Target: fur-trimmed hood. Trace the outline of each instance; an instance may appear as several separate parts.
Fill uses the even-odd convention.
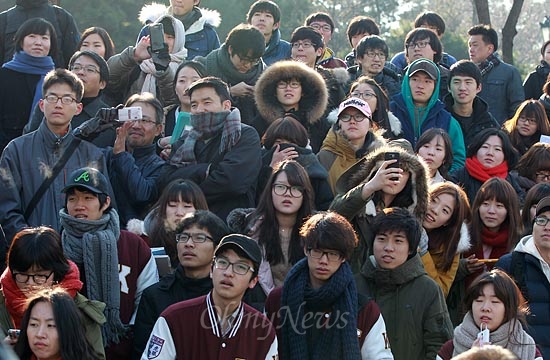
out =
[[[467,223],[463,223],[461,226],[459,243],[458,244],[457,249],[457,253],[461,254],[464,253],[470,249],[471,247],[469,227]]]
[[[421,158],[414,154],[408,152],[399,147],[393,146],[384,146],[364,157],[343,173],[336,183],[336,192],[339,194],[345,193],[356,186],[369,181],[376,173],[384,161],[384,154],[387,152],[397,152],[400,154],[399,167],[405,171],[410,172],[411,192],[410,196],[412,203],[406,207],[410,212],[416,216],[419,221],[422,221],[426,212],[429,199],[428,180],[428,173],[427,166]],[[367,205],[367,215],[376,215],[372,199]]]
[[[138,19],[143,25],[147,25],[148,23],[155,22],[160,16],[168,14],[174,16],[171,7],[158,3],[154,2],[152,3],[143,5],[138,15]],[[202,16],[194,23],[189,28],[185,30],[187,34],[192,34],[202,30],[205,24],[214,27],[218,27],[221,22],[221,16],[218,11],[204,8],[198,8]]]
[[[226,221],[230,230],[236,233],[248,235],[251,231],[251,225],[254,224],[249,224],[251,219],[250,218],[251,214],[257,209],[254,208],[234,208],[228,215]]]
[[[300,62],[291,60],[285,61],[278,61],[266,69],[260,77],[255,88],[255,100],[260,114],[265,121],[270,124],[275,120],[283,116],[285,112],[277,100],[276,95],[276,85],[279,80],[299,79],[302,87],[302,97],[299,104],[299,112],[304,114],[308,123],[312,124],[318,121],[323,115],[327,107],[328,95],[327,88],[322,76],[306,65]]]

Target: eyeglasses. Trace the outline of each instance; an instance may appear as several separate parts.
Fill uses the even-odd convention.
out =
[[[13,274],[14,278],[17,283],[27,283],[30,277],[31,278],[32,278],[34,283],[37,284],[42,284],[46,283],[48,279],[53,273],[53,271],[46,275],[35,274],[15,273]]]
[[[407,43],[406,46],[409,49],[413,49],[416,47],[420,48],[424,48],[431,43],[428,41],[417,41],[419,42]]]
[[[45,101],[51,104],[56,104],[60,100],[63,105],[69,105],[77,101],[76,99],[70,96],[64,96],[60,97],[55,95],[48,95],[44,97]]]
[[[369,118],[362,114],[348,115],[350,114],[343,114],[338,117],[339,120],[343,122],[347,122],[351,121],[352,117],[355,122],[361,122],[367,118]]]
[[[324,25],[317,23],[311,23],[309,26],[318,31],[328,32],[332,31],[332,30],[331,26],[327,24],[322,24]]]
[[[95,67],[96,66],[91,65],[85,66],[80,65],[76,64],[78,65],[73,65],[70,69],[71,71],[76,72],[83,70],[87,73],[89,74],[100,73],[100,70]]]
[[[206,242],[207,239],[214,242],[213,238],[203,233],[197,233],[193,234],[185,232],[184,233],[178,234],[176,236],[176,242],[179,243],[186,243],[191,239],[193,243],[202,243]]]
[[[536,225],[542,226],[546,226],[550,220],[550,219],[549,219],[545,217],[536,217],[534,220]]]
[[[260,62],[260,58],[251,58],[239,55],[240,54],[235,54],[239,57],[241,64],[246,65],[252,65],[252,66],[257,64]]]
[[[305,42],[296,42],[292,43],[292,47],[296,49],[297,49],[301,46],[303,47],[301,48],[307,49],[311,48],[313,45],[313,43],[304,41]]]
[[[254,272],[254,268],[244,263],[236,262],[238,263],[233,263],[222,257],[218,257],[214,259],[214,264],[215,268],[222,270],[226,270],[231,264],[233,273],[240,275],[246,275],[248,271]]]
[[[375,98],[377,98],[376,94],[371,92],[367,92],[363,93],[359,92],[352,92],[350,95],[353,97],[361,98],[365,100],[368,100],[374,97]]]
[[[275,183],[272,187],[275,194],[281,196],[285,195],[288,192],[290,192],[290,196],[293,197],[297,198],[303,196],[303,194],[304,188],[300,186],[288,186],[284,184],[282,184]]]
[[[277,88],[280,89],[285,89],[289,86],[293,89],[299,88],[301,85],[302,84],[298,81],[290,80],[292,81],[279,81],[277,84]]]
[[[522,122],[527,123],[532,125],[536,125],[537,122],[535,118],[528,118],[524,116],[519,116],[518,121],[518,122]]]
[[[145,119],[140,119],[138,120],[131,120],[132,124],[137,124],[141,126],[145,126],[149,124],[152,124],[157,125],[156,121]]]
[[[308,249],[306,252],[307,255],[315,259],[320,259],[325,255],[326,255],[329,262],[336,262],[341,260],[342,258],[342,254],[336,251],[324,251],[317,249]]]
[[[542,181],[549,181],[550,179],[550,174],[538,172],[536,174],[536,179]]]
[[[366,51],[364,55],[371,59],[373,59],[376,57],[378,57],[380,59],[385,59],[386,57],[387,56],[383,53],[382,52]]]

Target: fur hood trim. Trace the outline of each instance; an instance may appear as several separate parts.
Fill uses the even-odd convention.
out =
[[[402,133],[402,125],[399,119],[390,111],[388,111],[388,119],[391,130],[392,133],[396,136],[400,136]]]
[[[250,220],[249,218],[252,213],[257,209],[254,208],[234,208],[228,215],[226,221],[230,230],[235,233],[246,234],[250,231],[248,224]]]
[[[335,68],[331,69],[325,69],[332,73],[334,78],[337,82],[343,86],[348,83],[350,79],[350,75],[348,72],[345,68]]]
[[[154,22],[163,15],[167,14],[168,7],[164,5],[159,3],[154,2],[152,3],[143,5],[138,15],[138,19],[142,25],[146,25]]]
[[[392,146],[382,146],[360,160],[343,173],[336,183],[336,191],[339,195],[345,193],[358,185],[368,182],[376,173],[384,161],[384,154],[387,152],[398,152],[400,156],[399,164],[400,168],[410,173],[409,181],[411,181],[412,187],[412,204],[408,206],[408,210],[419,219],[423,219],[426,212],[429,199],[428,180],[428,173],[427,166],[421,158],[402,149],[403,148]],[[367,212],[369,212],[369,206],[367,206]]]
[[[291,60],[279,61],[268,67],[263,73],[256,84],[255,99],[259,112],[266,122],[270,124],[275,120],[283,116],[285,112],[277,100],[276,95],[276,85],[279,80],[296,78],[300,81],[302,88],[302,98],[299,103],[299,111],[305,114],[307,123],[313,124],[318,121],[323,115],[327,106],[328,94],[325,82],[320,74],[306,65],[300,62]]]
[[[467,224],[463,222],[461,226],[460,235],[460,239],[457,248],[457,253],[462,254],[460,253],[464,253],[470,249],[471,247],[469,228]]]
[[[212,10],[208,9],[200,8],[201,14],[202,12],[202,17],[190,26],[186,31],[187,34],[191,34],[196,33],[204,29],[204,25],[208,25],[212,27],[218,27],[221,22],[221,17],[220,13],[216,10]]]

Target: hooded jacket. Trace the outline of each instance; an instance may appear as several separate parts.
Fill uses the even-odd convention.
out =
[[[435,359],[438,351],[445,342],[453,337],[453,329],[442,292],[438,285],[426,273],[418,253],[397,268],[389,270],[380,268],[376,264],[373,255],[366,261],[360,273],[356,275],[357,288],[360,295],[368,291],[379,306],[385,321],[392,352],[395,360],[416,360]]]
[[[370,226],[370,222],[377,212],[378,198],[376,193],[367,199],[362,198],[362,188],[376,173],[384,161],[385,152],[399,152],[400,156],[399,163],[401,169],[410,173],[409,184],[405,188],[391,204],[386,204],[386,207],[403,207],[413,214],[421,223],[424,218],[428,203],[428,173],[426,165],[420,158],[397,147],[383,146],[360,160],[342,174],[336,184],[336,196],[330,208],[348,219],[354,227],[359,237],[359,244],[355,249],[350,262],[354,272],[358,272],[367,259],[369,248],[369,242],[371,243],[374,236]]]
[[[539,99],[539,101],[543,104],[548,118],[550,119],[550,96],[546,94],[543,93]]]
[[[550,64],[543,60],[541,62],[536,68],[533,72],[529,73],[523,84],[526,99],[537,99],[543,94],[542,89],[547,80],[548,76],[550,73]]]
[[[414,148],[422,133],[431,128],[441,128],[449,134],[453,148],[453,163],[451,169],[457,169],[464,165],[465,161],[465,150],[463,133],[458,122],[453,118],[449,112],[445,110],[445,105],[438,99],[440,83],[439,68],[438,71],[438,78],[435,84],[434,90],[426,107],[422,108],[415,106],[409,83],[409,73],[411,66],[409,66],[405,74],[401,87],[401,92],[393,97],[390,102],[390,109],[393,113],[401,122],[403,126],[403,137],[409,141]],[[430,62],[426,59],[419,59],[414,62],[425,61]]]
[[[387,62],[383,66],[383,70],[373,77],[368,74],[363,74],[362,70],[358,65],[348,68],[347,70],[350,75],[350,84],[357,79],[362,76],[367,76],[372,77],[385,91],[389,98],[397,94],[401,91],[401,82],[402,80],[399,74],[392,69],[392,64]]]
[[[282,60],[286,60],[291,58],[291,44],[287,41],[281,39],[281,34],[279,29],[276,29],[272,34],[270,41],[266,44],[266,48],[264,54],[262,58],[264,62],[268,67],[277,61]]]
[[[494,266],[503,270],[511,276],[515,276],[516,271],[513,261],[513,254],[516,252],[524,254],[522,259],[523,267],[523,280],[515,279],[517,283],[526,285],[524,287],[520,286],[529,303],[530,313],[526,316],[528,325],[525,329],[534,339],[546,360],[550,355],[550,267],[539,253],[532,235],[528,235],[520,240],[512,254],[504,254]]]
[[[308,131],[311,145],[314,153],[318,151],[330,126],[323,116],[327,108],[328,98],[327,86],[321,75],[301,62],[289,60],[290,61],[280,61],[267,68],[257,82],[255,90],[255,101],[260,115],[255,119],[254,126],[259,134],[263,134],[269,125],[279,118],[283,117],[286,112],[277,99],[276,92],[277,82],[281,80],[296,79],[301,82],[302,96],[297,109],[290,111]]]

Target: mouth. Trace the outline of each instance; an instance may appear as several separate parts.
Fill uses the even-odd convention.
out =
[[[389,255],[383,255],[381,259],[384,263],[389,263],[393,262],[394,259],[393,256]]]
[[[88,216],[85,214],[76,214],[74,217],[78,219],[87,219]]]
[[[490,322],[492,319],[490,317],[486,316],[482,316],[480,319],[481,322],[484,323]]]
[[[316,268],[316,272],[319,274],[325,275],[329,273],[329,270],[325,268]]]
[[[426,221],[434,223],[432,222],[435,222],[435,218],[430,214],[426,214],[425,218],[426,220]]]
[[[184,252],[182,255],[182,257],[187,258],[197,257],[196,256],[194,253],[190,252]]]
[[[228,288],[233,287],[233,286],[232,282],[226,280],[222,280],[221,282],[220,280],[220,285],[223,287]]]

